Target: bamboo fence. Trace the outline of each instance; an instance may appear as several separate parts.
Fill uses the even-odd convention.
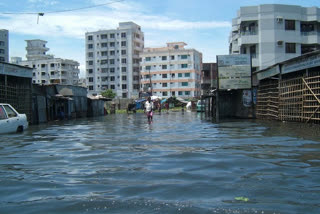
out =
[[[258,89],[256,112],[257,118],[266,119],[272,119],[284,121],[293,121],[309,123],[320,123],[320,72],[313,72],[313,73],[299,77],[280,80],[276,79],[272,80],[273,79],[264,80],[260,85]]]

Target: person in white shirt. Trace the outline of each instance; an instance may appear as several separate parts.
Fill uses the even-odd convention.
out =
[[[148,122],[152,122],[153,116],[153,110],[154,106],[152,100],[151,102],[151,97],[148,97],[147,102],[146,100],[144,107],[145,105],[145,111],[147,114]]]

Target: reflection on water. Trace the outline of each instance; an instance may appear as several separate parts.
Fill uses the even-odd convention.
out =
[[[218,124],[203,121],[200,114],[189,112],[155,114],[153,124],[148,124],[144,114],[126,115],[111,115],[97,118],[55,122],[49,124],[34,126],[22,134],[0,135],[0,213],[34,213],[217,213],[319,213],[320,207],[318,200],[320,196],[320,158],[319,127],[302,124],[247,120],[225,121]],[[248,201],[236,200],[240,197],[246,197]]]

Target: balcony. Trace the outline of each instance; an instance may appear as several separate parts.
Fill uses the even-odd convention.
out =
[[[238,41],[238,45],[240,46],[244,44],[257,44],[259,41],[258,32],[256,31],[244,31],[246,32],[241,32],[241,37],[239,37]]]
[[[320,43],[320,32],[312,31],[308,32],[301,32],[301,42],[305,44],[313,44]]]

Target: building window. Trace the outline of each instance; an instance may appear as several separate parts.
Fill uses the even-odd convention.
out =
[[[185,91],[185,95],[190,95],[190,91]]]
[[[181,55],[181,59],[187,59],[188,57],[188,55]]]
[[[151,57],[147,57],[146,56],[145,61],[151,61]]]
[[[186,77],[190,77],[190,73],[185,73],[184,76]]]
[[[110,79],[110,81],[115,81],[115,77],[113,76],[111,76]]]
[[[126,41],[122,41],[121,44],[122,47],[126,47]]]
[[[93,57],[93,52],[89,52],[88,55],[88,57]]]
[[[126,33],[121,33],[121,38],[126,38]]]
[[[100,64],[103,65],[103,64],[107,64],[108,62],[108,60],[101,60]]]
[[[110,44],[110,47],[115,47],[115,42],[110,42],[109,46]]]
[[[93,69],[88,69],[88,73],[91,74],[93,73]]]
[[[125,81],[127,80],[127,77],[126,76],[122,76],[122,80]]]
[[[89,86],[89,90],[93,90],[93,86]]]
[[[139,81],[139,76],[135,76],[137,75],[133,76],[133,80],[135,81]]]
[[[127,70],[126,67],[121,67],[121,71],[124,72],[128,71]]]
[[[115,34],[113,32],[111,35],[110,33],[110,38],[115,38]]]
[[[188,68],[188,64],[181,64],[181,68]]]
[[[182,96],[181,95],[183,94],[182,91],[178,91],[178,95]]]
[[[168,92],[162,92],[162,96],[168,96]]]
[[[167,83],[162,83],[162,87],[167,87]]]
[[[182,82],[182,86],[188,86],[188,82]]]
[[[127,85],[126,84],[122,84],[122,89],[127,89]]]
[[[93,44],[88,44],[88,49],[92,49],[93,48]]]
[[[115,60],[114,59],[110,59],[110,64],[115,64]]]
[[[151,66],[147,66],[146,65],[145,70],[150,71],[151,70]]]
[[[108,38],[107,34],[102,34],[101,37],[101,39],[107,39]]]
[[[108,52],[106,51],[101,51],[101,56],[107,56],[108,54]]]
[[[110,85],[110,89],[115,89],[115,85]]]
[[[110,51],[110,56],[114,56],[115,55],[115,51]]]
[[[162,61],[163,61],[167,60],[167,56],[162,56]]]
[[[182,73],[178,73],[178,77],[182,77]]]
[[[295,20],[285,20],[285,30],[295,30]]]
[[[121,50],[121,55],[126,55],[126,50]]]
[[[170,60],[174,60],[175,58],[175,56],[173,55],[169,57],[172,59]]]
[[[88,65],[93,65],[93,61],[88,61]]]
[[[167,74],[162,74],[162,78],[167,78]]]
[[[101,47],[104,48],[108,47],[108,43],[101,43]]]
[[[294,43],[286,43],[286,48],[285,46],[286,50],[286,53],[296,53],[296,44]]]
[[[101,68],[101,73],[107,73],[108,72],[108,68]]]
[[[88,35],[88,40],[93,40],[93,36],[91,34],[89,37]]]
[[[126,64],[126,58],[122,58],[121,61],[122,64]]]
[[[93,82],[93,77],[89,77],[89,82]]]
[[[110,73],[114,73],[115,72],[115,68],[110,68]]]
[[[162,65],[162,69],[164,70],[167,69],[167,65]]]

